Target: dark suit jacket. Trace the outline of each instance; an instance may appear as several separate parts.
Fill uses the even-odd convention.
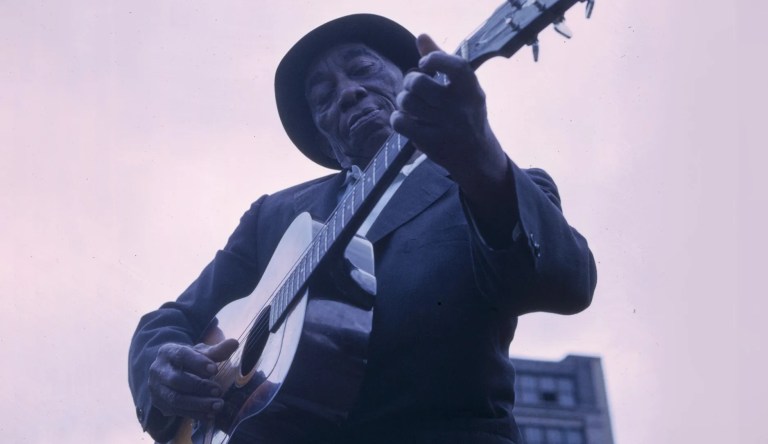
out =
[[[374,244],[378,285],[366,372],[357,406],[350,414],[345,434],[337,442],[373,442],[374,436],[388,442],[431,442],[415,436],[432,436],[440,442],[510,442],[519,436],[511,413],[514,401],[513,372],[507,354],[520,314],[533,311],[575,313],[589,305],[596,282],[595,264],[585,239],[569,226],[561,212],[558,192],[551,178],[541,170],[522,170],[512,164],[519,219],[516,227],[508,227],[510,244],[498,250],[485,245],[455,184],[444,170],[428,160],[412,172],[372,226],[367,237]],[[307,210],[316,220],[324,220],[334,208],[343,177],[335,175],[308,182],[259,199],[249,209],[223,249],[176,302],[170,302],[142,318],[131,344],[129,379],[141,424],[156,437],[163,432],[162,427],[149,423],[151,406],[147,385],[148,370],[160,345],[169,342],[195,344],[211,318],[227,303],[252,292],[282,234],[296,215]],[[476,438],[467,441],[467,432]]]

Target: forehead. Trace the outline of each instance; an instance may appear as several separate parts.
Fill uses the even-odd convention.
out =
[[[362,43],[345,43],[331,47],[318,55],[308,67],[305,84],[309,85],[319,80],[318,76],[322,77],[324,73],[342,68],[348,63],[359,58],[366,58],[378,60],[391,65],[393,64],[386,58],[371,48]]]

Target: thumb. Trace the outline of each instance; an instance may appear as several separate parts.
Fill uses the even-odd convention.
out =
[[[416,44],[419,52],[422,57],[432,52],[438,51],[442,51],[439,47],[429,35],[425,34],[421,34],[417,37]]]
[[[238,348],[239,344],[237,340],[229,338],[223,341],[206,349],[200,352],[210,359],[215,362],[220,362],[226,359]]]

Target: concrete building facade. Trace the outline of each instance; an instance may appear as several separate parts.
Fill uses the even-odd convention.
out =
[[[525,444],[614,444],[602,367],[600,358],[573,355],[569,355],[558,362],[511,358],[516,370],[515,387],[516,396],[515,417],[521,429]]]

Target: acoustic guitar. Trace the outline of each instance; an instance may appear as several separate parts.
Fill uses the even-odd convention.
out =
[[[372,309],[376,286],[372,244],[354,235],[382,195],[416,151],[402,135],[393,133],[324,223],[314,222],[307,212],[298,216],[283,235],[258,285],[250,296],[230,303],[217,314],[205,331],[203,343],[214,344],[231,337],[240,339],[240,347],[220,365],[215,379],[224,389],[225,406],[215,419],[208,421],[183,420],[172,443],[218,444],[243,442],[294,443],[341,423],[355,400],[365,367],[368,336],[372,323]],[[587,18],[591,13],[595,0],[507,0],[482,25],[460,44],[456,54],[467,60],[474,70],[491,57],[501,56],[509,58],[525,45],[533,47],[534,59],[538,59],[538,33],[553,23],[557,32],[570,39],[571,34],[564,22],[564,13],[579,1],[587,3]],[[344,282],[344,275],[355,281],[342,285],[344,297],[327,298],[308,295],[309,281],[321,273],[328,273],[336,268],[337,283]],[[434,78],[444,84],[449,80],[439,72]]]

